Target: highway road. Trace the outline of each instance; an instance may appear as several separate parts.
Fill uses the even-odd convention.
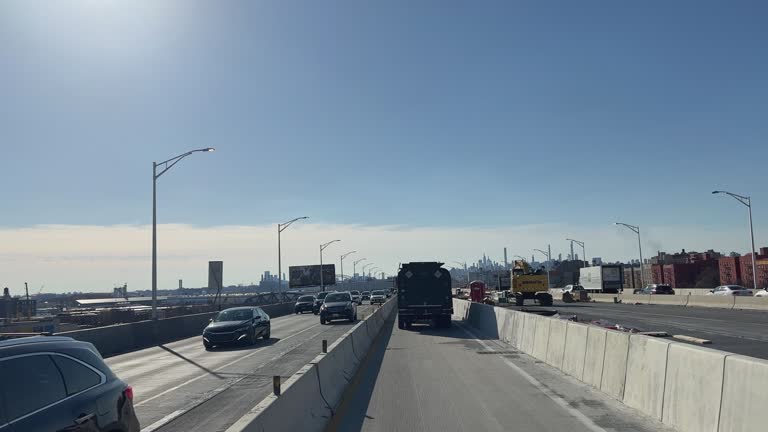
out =
[[[217,348],[210,352],[204,350],[200,336],[105,359],[111,369],[134,389],[134,402],[143,432],[156,431],[205,431],[224,430],[250,409],[272,392],[272,376],[279,375],[285,380],[320,353],[323,338],[330,344],[352,327],[352,323],[338,321],[328,325],[320,325],[318,316],[311,314],[282,316],[271,320],[271,340],[262,340],[253,346]],[[358,319],[371,313],[370,305],[363,305],[358,308]]]
[[[564,432],[599,431],[672,431],[659,422],[644,416],[590,387],[573,379],[501,342],[474,334],[475,330],[454,320],[453,328],[437,330],[416,326],[411,330],[399,330],[392,321],[385,327],[354,380],[350,390],[327,431],[427,431],[442,432],[475,430],[480,431],[560,431]]]
[[[600,303],[564,303],[556,301],[554,306],[562,315],[575,315],[581,323],[600,319],[647,331],[665,331],[672,335],[681,334],[711,340],[713,344],[705,346],[725,351],[768,359],[768,312],[761,311],[663,305],[643,305]]]

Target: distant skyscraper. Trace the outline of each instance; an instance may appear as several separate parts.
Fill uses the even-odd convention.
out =
[[[562,253],[559,253],[558,256],[558,260],[561,261],[562,261]]]

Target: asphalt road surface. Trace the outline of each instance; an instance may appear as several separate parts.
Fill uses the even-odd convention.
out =
[[[437,329],[415,326],[410,330],[399,330],[392,321],[386,325],[352,383],[345,400],[327,431],[410,431],[440,432],[469,431],[584,432],[615,431],[672,431],[659,422],[641,415],[617,401],[496,340],[477,336],[474,329],[454,321],[451,329]]]
[[[600,303],[563,303],[556,300],[554,307],[563,315],[575,315],[581,323],[596,320],[603,320],[646,331],[665,331],[672,335],[681,334],[711,340],[712,344],[704,346],[716,349],[756,357],[768,359],[768,311],[760,311],[662,305],[643,305]]]
[[[322,340],[326,339],[329,345],[355,324],[337,320],[329,325],[320,325],[318,316],[311,314],[282,316],[271,320],[271,338],[251,346],[216,348],[212,351],[205,351],[200,336],[105,359],[111,369],[134,389],[134,403],[143,431],[213,431],[225,429],[272,392],[272,377],[278,375],[286,379],[320,353]],[[358,319],[369,315],[372,309],[369,305],[358,306]]]

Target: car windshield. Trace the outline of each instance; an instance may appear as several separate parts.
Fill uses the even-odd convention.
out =
[[[316,298],[319,300],[321,300],[325,298],[329,293],[327,292],[322,292],[318,294]]]
[[[374,290],[373,295],[382,296],[386,295],[384,291],[375,291]]]
[[[358,295],[361,293],[358,291],[351,291],[351,294],[354,295]]]
[[[325,302],[329,303],[336,302],[341,302],[350,301],[350,295],[346,293],[333,293],[335,294],[330,294],[325,298]]]
[[[303,296],[298,298],[298,301],[303,302],[313,301],[314,299],[314,297],[312,296]]]
[[[244,321],[253,318],[253,311],[250,309],[231,309],[220,312],[214,319],[215,322],[234,321]]]

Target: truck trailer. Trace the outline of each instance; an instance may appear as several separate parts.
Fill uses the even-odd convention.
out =
[[[603,265],[583,268],[580,269],[579,282],[587,292],[600,293],[618,293],[623,287],[623,266],[619,265]]]
[[[412,262],[402,264],[397,276],[398,324],[399,329],[409,328],[414,322],[431,322],[435,327],[450,328],[453,309],[451,286],[451,276],[448,270],[442,267],[443,263],[437,262]]]

